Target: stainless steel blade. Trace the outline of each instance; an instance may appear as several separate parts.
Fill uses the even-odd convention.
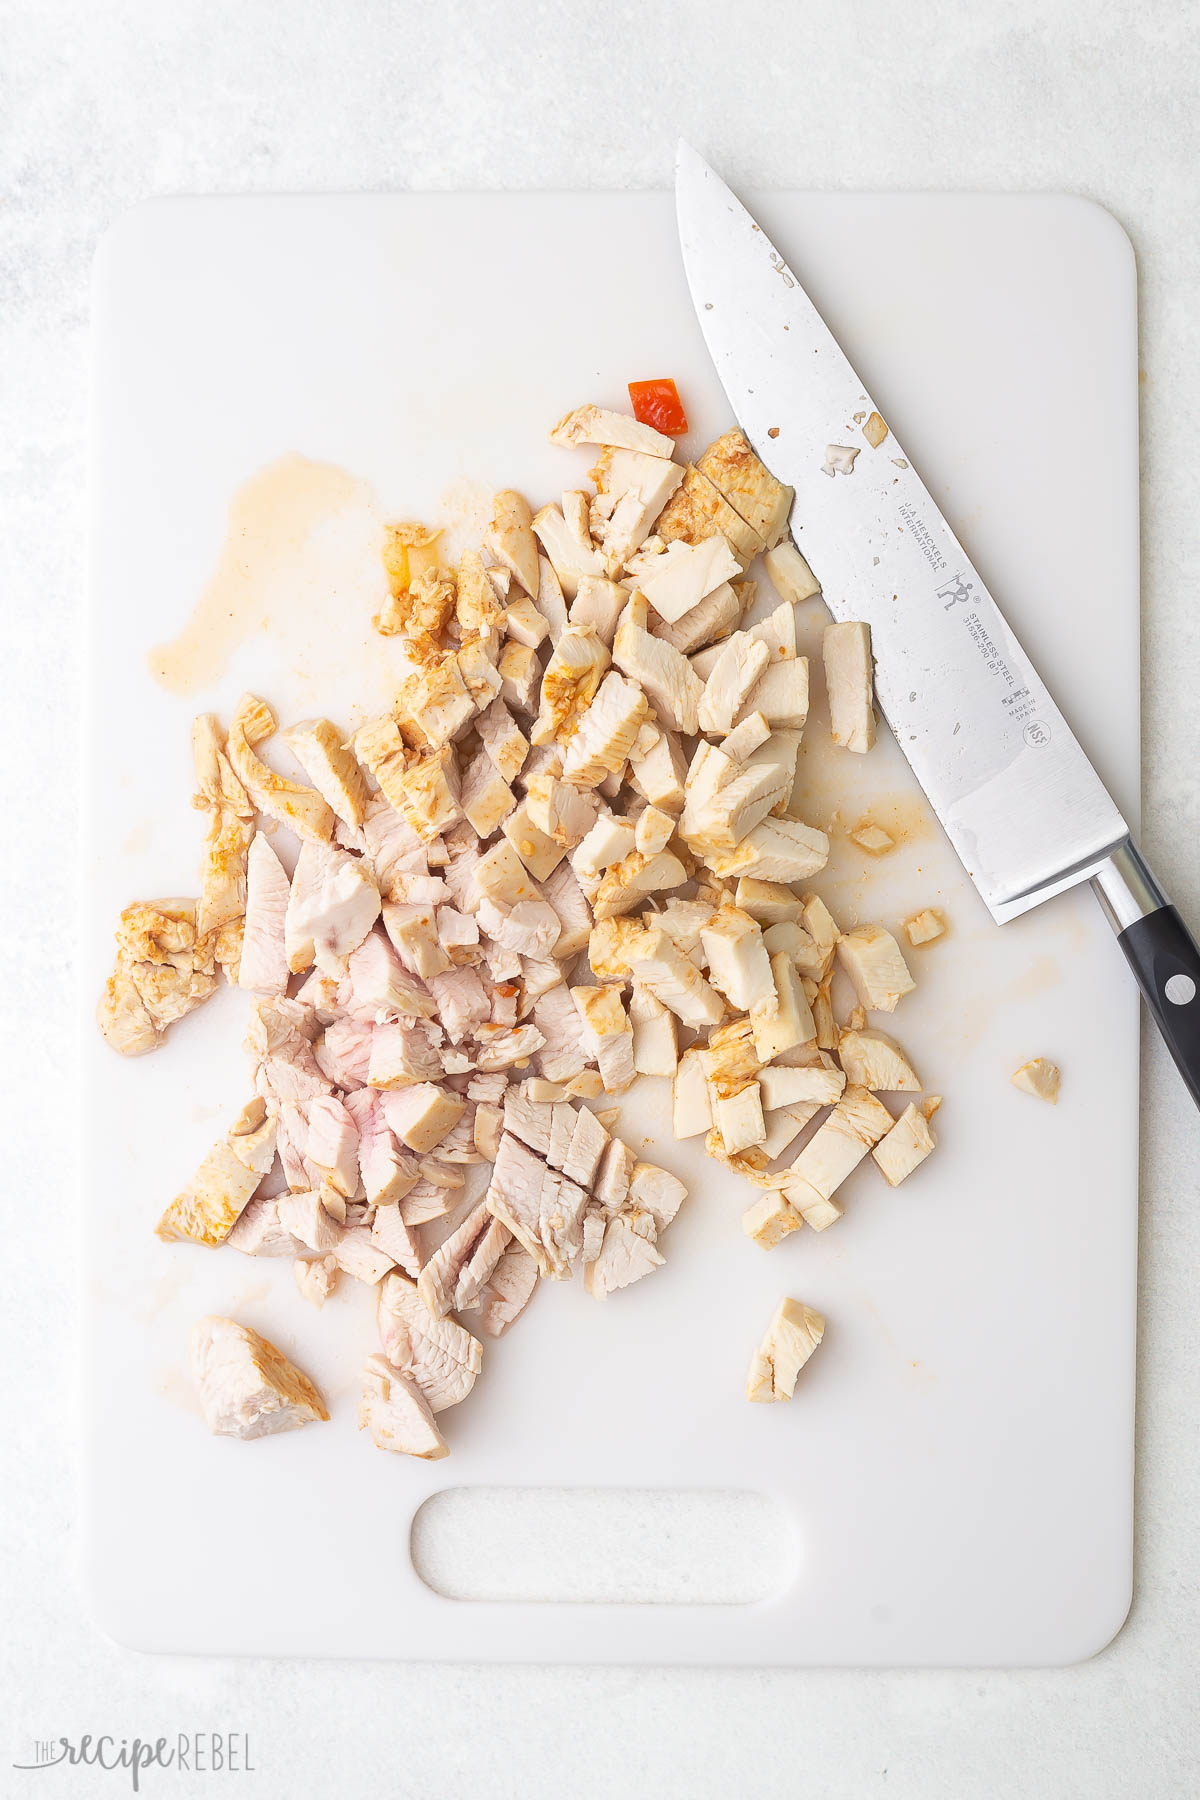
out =
[[[977,889],[999,922],[1094,874],[1129,833],[1125,822],[963,549],[891,431],[876,449],[862,433],[875,405],[783,257],[723,182],[695,151],[681,144],[675,181],[679,231],[687,279],[710,353],[742,429],[774,474],[796,488],[790,526],[834,617],[870,623],[880,707]],[[859,450],[849,474],[829,471],[833,446]]]

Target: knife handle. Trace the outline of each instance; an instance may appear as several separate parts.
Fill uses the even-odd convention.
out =
[[[1153,1018],[1196,1104],[1200,1107],[1200,949],[1132,842],[1126,839],[1092,878],[1092,886],[1112,926]]]

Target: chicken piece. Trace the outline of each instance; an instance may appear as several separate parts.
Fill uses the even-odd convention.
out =
[[[582,576],[579,582],[577,593],[567,614],[570,626],[591,628],[611,650],[618,621],[630,598],[630,590],[620,582],[597,576]]]
[[[739,909],[749,914],[763,927],[769,927],[778,923],[796,921],[800,918],[803,904],[790,887],[780,883],[764,881],[749,877],[743,877],[738,880],[735,896],[735,903]]]
[[[423,843],[430,844],[462,817],[460,776],[453,746],[445,744],[439,748],[410,761],[387,795]]]
[[[624,1092],[634,1081],[633,1033],[617,990],[610,986],[591,987],[580,985],[569,990],[583,1025],[583,1043],[597,1062],[606,1092],[614,1094]]]
[[[768,547],[773,547],[784,533],[795,491],[778,482],[753,451],[742,432],[735,428],[726,432],[709,446],[696,465]]]
[[[531,877],[538,882],[546,880],[562,860],[565,853],[565,847],[534,824],[530,816],[529,803],[525,799],[504,820],[501,829]]]
[[[724,1003],[720,996],[662,929],[649,931],[632,966],[633,977],[654,993],[684,1024],[696,1029],[718,1023],[724,1013]]]
[[[538,1268],[535,1260],[521,1244],[511,1242],[499,1259],[490,1277],[484,1284],[470,1310],[478,1310],[478,1328],[490,1337],[499,1337],[525,1308],[538,1282]]]
[[[545,1038],[545,1044],[539,1053],[539,1064],[542,1077],[552,1081],[569,1082],[580,1075],[590,1060],[590,1053],[584,1041],[583,1023],[565,982],[553,988],[538,999],[533,1010],[534,1023]]]
[[[752,709],[761,713],[770,725],[803,730],[807,720],[810,698],[808,658],[794,656],[769,662],[754,685],[736,718],[740,722]]]
[[[698,710],[700,730],[712,732],[729,732],[770,661],[770,652],[765,644],[752,640],[747,632],[735,632],[723,647],[705,683]]]
[[[512,1134],[504,1133],[485,1199],[488,1209],[533,1256],[541,1273],[548,1273],[548,1261],[540,1230],[542,1188],[547,1172],[545,1165],[537,1155]]]
[[[412,1015],[413,1005],[410,976],[424,981],[449,971],[454,965],[439,935],[439,910],[430,905],[388,903],[382,909],[386,938],[372,931],[349,959],[355,1009],[368,1007],[376,1018]]]
[[[765,1249],[771,1249],[794,1231],[803,1228],[805,1218],[789,1201],[781,1190],[771,1189],[763,1193],[742,1215],[742,1227],[746,1235]]]
[[[586,576],[604,576],[605,561],[600,552],[584,534],[572,528],[561,506],[551,504],[541,509],[532,519],[532,526],[565,596],[569,599],[576,597],[579,581]]]
[[[245,1440],[292,1430],[314,1421],[327,1421],[330,1416],[315,1385],[271,1343],[250,1328],[228,1318],[212,1315],[199,1320],[189,1338],[189,1357],[204,1418],[213,1435],[226,1435]]]
[[[411,876],[428,874],[427,848],[404,818],[380,792],[369,797],[360,833],[365,850],[365,860],[383,895],[390,899],[400,899],[407,879]]]
[[[630,1184],[638,1164],[634,1152],[618,1138],[610,1138],[604,1149],[594,1181],[594,1199],[593,1206],[601,1219],[614,1216],[625,1204],[630,1192]],[[595,1258],[585,1252],[584,1261],[590,1261]],[[593,1249],[598,1250],[600,1242],[596,1242]]]
[[[879,826],[867,825],[850,832],[851,841],[872,856],[882,856],[894,847],[895,841],[889,833]]]
[[[836,1046],[838,1032],[832,1006],[832,975],[827,975],[820,983],[806,985],[805,992],[810,1001],[814,1025],[816,1046],[822,1050],[831,1050]],[[813,990],[809,994],[809,985]]]
[[[790,540],[783,540],[765,552],[764,559],[768,576],[783,600],[791,604],[799,603],[820,594],[821,588],[804,557]]]
[[[611,669],[605,676],[590,706],[567,744],[563,770],[563,781],[583,788],[594,787],[607,773],[620,774],[649,710],[646,697],[639,685]]]
[[[712,1101],[714,1123],[727,1153],[734,1155],[763,1143],[767,1134],[758,1083],[752,1080],[735,1094],[725,1098],[715,1095]]]
[[[686,656],[662,639],[651,635],[647,628],[648,617],[646,603],[640,595],[633,595],[621,616],[613,642],[613,660],[619,668],[642,688],[653,704],[659,717],[665,725],[686,735],[695,734],[704,691]]]
[[[285,921],[290,893],[289,879],[267,838],[260,831],[254,835],[248,851],[244,933],[238,980],[240,987],[276,995],[286,993],[289,976],[289,964],[285,941]]]
[[[682,886],[688,879],[688,871],[678,857],[665,850],[649,857],[636,851],[611,867],[600,881],[592,900],[593,916],[599,921],[629,913],[651,894]]]
[[[411,1163],[401,1156],[386,1117],[380,1095],[367,1088],[347,1095],[345,1102],[359,1132],[358,1150],[360,1174],[368,1202],[376,1207],[385,1207],[409,1193],[419,1179]]]
[[[740,566],[727,541],[717,533],[695,546],[679,540],[668,545],[665,554],[655,558],[652,571],[640,577],[638,588],[660,619],[668,624],[674,624],[690,613],[709,595],[740,573]]]
[[[511,783],[520,772],[528,755],[529,743],[513,719],[502,699],[496,698],[476,718],[476,729],[484,748],[503,779]]]
[[[905,921],[904,928],[911,945],[916,947],[935,940],[943,935],[946,929],[944,918],[936,909],[926,909]]]
[[[607,868],[632,854],[636,846],[636,826],[627,820],[617,818],[605,810],[597,818],[571,855],[571,865],[578,879],[583,882],[596,880]]]
[[[309,840],[303,841],[292,880],[285,914],[284,933],[289,969],[298,973],[315,964],[328,973],[340,973],[349,954],[363,942],[381,911],[380,892],[363,860]]]
[[[828,1200],[863,1158],[892,1127],[893,1121],[886,1108],[864,1088],[848,1084],[839,1102],[790,1167],[784,1190],[788,1198],[801,1213],[806,1213],[806,1196],[796,1190],[810,1187],[821,1200]]]
[[[459,561],[455,606],[455,613],[464,642],[471,639],[483,639],[499,633],[503,610],[497,598],[495,589],[487,574],[481,557],[477,551],[465,551]]]
[[[781,1155],[821,1109],[811,1103],[780,1107],[764,1114],[766,1131],[761,1147],[768,1160],[773,1162]]]
[[[336,1289],[341,1274],[335,1258],[331,1255],[318,1258],[297,1258],[292,1265],[293,1274],[300,1296],[319,1310]]]
[[[491,525],[484,539],[485,546],[512,575],[531,598],[536,597],[539,585],[537,541],[533,531],[531,509],[523,497],[513,490],[505,490],[495,495]]]
[[[815,894],[808,893],[803,896],[802,922],[820,954],[821,967],[804,970],[816,979],[823,979],[831,967],[841,933],[824,902]]]
[[[165,1210],[155,1230],[163,1241],[190,1241],[210,1246],[222,1242],[272,1166],[276,1145],[276,1123],[262,1098],[249,1101],[224,1137],[210,1151],[191,1180]]]
[[[337,1192],[350,1199],[357,1192],[359,1180],[357,1127],[343,1100],[333,1094],[317,1095],[302,1103],[308,1130],[304,1153],[308,1161]]]
[[[592,1297],[603,1301],[610,1294],[630,1285],[663,1264],[664,1259],[655,1247],[655,1226],[649,1214],[630,1209],[619,1213],[607,1221],[599,1253],[585,1266],[585,1286]]]
[[[252,1005],[245,1044],[255,1066],[255,1085],[258,1093],[275,1101],[298,1102],[329,1091],[331,1083],[314,1059],[313,1042],[319,1028],[314,1014],[296,1001],[281,998],[255,1001]]]
[[[255,747],[275,732],[275,715],[265,702],[247,693],[239,702],[229,728],[228,753],[230,764],[258,810],[295,831],[303,840],[326,845],[333,836],[334,811],[316,790],[290,781],[270,769],[255,753]]]
[[[195,901],[174,899],[152,902],[138,902],[122,910],[116,934],[117,956],[96,1013],[101,1032],[111,1047],[128,1056],[142,1055],[159,1047],[169,1026],[211,997],[219,984],[214,939],[198,935]]]
[[[554,910],[559,922],[559,936],[553,948],[553,956],[561,962],[575,955],[586,945],[592,925],[591,909],[579,883],[569,866],[563,861],[543,883],[543,898]]]
[[[569,626],[561,635],[543,673],[538,715],[531,732],[532,743],[540,745],[569,741],[590,708],[611,661],[608,648],[591,627]]]
[[[875,727],[872,656],[869,625],[859,622],[843,622],[827,626],[823,633],[822,649],[830,711],[832,740],[835,744],[858,753],[869,751],[875,742]]]
[[[321,796],[338,817],[355,830],[361,827],[370,797],[363,771],[343,735],[331,721],[322,717],[299,722],[282,733],[284,741]]]
[[[503,616],[503,625],[507,635],[528,648],[537,649],[549,634],[549,625],[532,599],[522,596],[509,602]]]
[[[673,1087],[673,1135],[679,1140],[707,1133],[713,1125],[710,1093],[700,1052],[694,1048],[685,1052],[680,1059],[675,1073]]]
[[[278,1209],[280,1197],[257,1197],[247,1204],[233,1225],[224,1241],[227,1246],[245,1255],[269,1257],[299,1255],[304,1247],[280,1222]]]
[[[700,936],[712,984],[739,1010],[748,1010],[761,1005],[776,1006],[776,992],[770,959],[764,946],[760,927],[754,919],[734,906],[720,907],[701,931]]]
[[[540,550],[538,559],[539,583],[536,599],[537,608],[547,623],[549,637],[552,647],[557,644],[567,624],[566,607],[562,586],[548,557]]]
[[[1011,1077],[1012,1084],[1024,1092],[1053,1104],[1057,1104],[1061,1081],[1060,1069],[1046,1058],[1036,1058],[1020,1066]]]
[[[852,473],[854,461],[859,452],[858,447],[841,446],[831,444],[826,446],[825,461],[821,466],[823,472],[832,478],[837,474],[847,475]]]
[[[892,1012],[903,995],[913,990],[916,986],[894,937],[881,926],[863,925],[841,936],[837,945],[838,960],[849,976],[861,1004],[869,1010]]]
[[[790,955],[782,951],[770,956],[773,995],[751,1007],[751,1016],[757,1053],[764,1064],[776,1056],[811,1041],[816,1035],[815,1021],[798,973]]]
[[[551,1104],[532,1100],[524,1091],[510,1086],[504,1096],[504,1129],[513,1134],[528,1147],[544,1157],[548,1156],[553,1115]]]
[[[577,408],[563,417],[552,429],[549,436],[551,442],[563,446],[589,445],[638,451],[667,459],[671,458],[675,447],[673,439],[627,415],[588,404]]]
[[[637,818],[635,830],[635,841],[638,852],[649,859],[665,850],[675,831],[677,821],[672,815],[653,806],[648,806]]]
[[[772,1064],[762,1068],[758,1076],[765,1111],[800,1104],[810,1104],[816,1107],[837,1105],[846,1087],[847,1076],[835,1067],[827,1068],[819,1064],[800,1066]]]
[[[478,909],[477,918],[481,928],[491,942],[522,957],[547,958],[556,946],[560,928],[557,915],[549,904],[542,900],[520,902],[510,909],[502,908],[485,898]],[[516,1023],[514,1015],[507,1023]]]
[[[739,589],[744,585],[725,582],[714,589],[688,611],[672,622],[665,621],[651,605],[648,617],[648,628],[654,636],[691,658],[694,653],[716,644],[738,625],[745,609]],[[694,669],[700,679],[704,678],[700,670]]]
[[[419,751],[437,750],[462,734],[478,710],[475,696],[467,686],[454,651],[434,649],[403,678],[396,692],[392,710],[406,742]]]
[[[473,1122],[473,1137],[476,1148],[485,1161],[494,1162],[498,1153],[503,1127],[503,1110],[498,1106],[485,1103],[476,1107]]]
[[[904,1052],[894,1040],[881,1031],[860,1028],[843,1031],[839,1034],[837,1051],[848,1081],[872,1091],[920,1091],[922,1084]]]
[[[344,1198],[331,1188],[323,1186],[280,1195],[276,1201],[278,1224],[301,1246],[319,1256],[335,1252],[343,1233],[343,1223],[336,1215],[338,1210],[344,1210]]]
[[[450,617],[455,601],[455,583],[449,571],[439,566],[436,559],[436,543],[441,534],[409,527],[410,534],[422,533],[423,543],[406,545],[406,581],[401,585],[401,569],[395,540],[385,547],[385,567],[391,562],[389,573],[390,597],[373,621],[376,630],[383,635],[400,635],[422,650],[435,644]],[[418,559],[412,553],[418,548],[423,552]]]
[[[656,734],[645,748],[640,748],[641,734],[629,756],[629,780],[650,806],[677,817],[685,803],[685,788],[686,764],[677,734],[668,728],[656,728]]]
[[[369,1430],[376,1447],[429,1460],[437,1460],[449,1454],[449,1449],[434,1420],[431,1410],[417,1386],[391,1366],[384,1356],[368,1356],[364,1369],[362,1395],[358,1409],[358,1428]]]
[[[872,1155],[889,1186],[896,1187],[923,1162],[935,1146],[936,1142],[925,1114],[917,1105],[910,1103],[891,1128],[873,1148]]]
[[[651,989],[635,981],[628,1008],[633,1037],[634,1066],[638,1074],[674,1077],[678,1064],[678,1042],[675,1016]]]
[[[772,1402],[791,1399],[799,1372],[823,1339],[825,1320],[821,1315],[798,1301],[785,1297],[779,1304],[764,1336],[751,1361],[746,1388],[746,1398],[752,1402]]]
[[[615,573],[642,545],[665,506],[685,478],[683,468],[668,459],[626,449],[603,450],[591,473],[599,494],[590,512],[592,534],[601,548],[610,573]]]
[[[658,518],[656,527],[658,535],[668,544],[679,539],[694,546],[718,533],[726,539],[743,569],[764,549],[762,536],[745,521],[707,476],[698,467],[689,465],[678,488]]]
[[[466,1103],[460,1096],[428,1080],[390,1093],[385,1103],[385,1117],[390,1128],[403,1143],[420,1154],[426,1154],[442,1141],[456,1124],[466,1109]]]
[[[254,834],[253,807],[227,760],[224,737],[213,715],[199,715],[193,726],[193,748],[198,790],[192,804],[208,813],[200,893],[196,909],[196,928],[201,939],[216,933],[214,948],[217,961],[228,970],[231,981],[236,979],[240,944],[239,925],[246,908],[246,856]]]
[[[583,791],[562,781],[558,772],[551,769],[529,777],[527,781],[525,802],[531,824],[565,850],[571,850],[580,843],[594,824],[600,809],[600,801],[595,793]]]
[[[732,879],[751,872],[757,879],[788,883],[805,879],[821,870],[828,861],[829,839],[825,833],[802,822],[784,818],[768,817],[752,829],[733,850],[715,850],[706,854],[705,861],[717,876]]]
[[[602,1158],[610,1141],[609,1133],[596,1114],[585,1108],[572,1108],[573,1117],[571,1137],[565,1154],[559,1162],[551,1155],[552,1166],[559,1167],[568,1179],[585,1188],[591,1188],[597,1177]]]
[[[460,1278],[482,1236],[496,1223],[484,1203],[471,1211],[463,1221],[432,1254],[417,1278],[417,1294],[431,1318],[441,1320],[454,1308]],[[504,1236],[496,1251],[496,1261],[508,1238],[507,1229],[501,1226]]]

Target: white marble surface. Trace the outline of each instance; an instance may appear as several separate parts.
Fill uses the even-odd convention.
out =
[[[0,593],[3,597],[8,847],[0,880],[6,1028],[0,1037],[8,1194],[2,1339],[4,1444],[1,1790],[22,1793],[35,1777],[9,1773],[41,1736],[221,1729],[251,1733],[255,1792],[630,1796],[806,1795],[965,1800],[1002,1791],[1042,1796],[1182,1795],[1197,1786],[1200,1564],[1197,1301],[1199,1121],[1155,1041],[1146,1041],[1137,1599],[1128,1625],[1107,1652],[1082,1667],[1045,1673],[645,1673],[156,1660],[114,1649],[82,1616],[76,1582],[74,1159],[70,1139],[74,811],[89,263],[98,234],[126,205],[151,193],[254,190],[665,185],[681,131],[739,181],[819,186],[1063,189],[1091,194],[1117,213],[1139,254],[1143,331],[1145,844],[1174,889],[1200,921],[1200,639],[1193,573],[1200,565],[1200,241],[1195,222],[1200,19],[1178,0],[995,0],[985,9],[932,0],[819,3],[611,0],[608,7],[302,0],[246,7],[223,0],[0,0]],[[62,1768],[35,1778],[59,1794],[118,1792],[124,1777]],[[210,1793],[211,1776],[149,1775],[149,1792]]]

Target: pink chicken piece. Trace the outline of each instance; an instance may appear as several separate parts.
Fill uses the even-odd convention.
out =
[[[237,980],[242,988],[280,996],[286,992],[289,976],[284,926],[290,890],[289,879],[272,846],[262,832],[257,832],[250,844],[247,856],[246,902],[241,955]]]
[[[333,1095],[320,1095],[303,1104],[309,1130],[304,1154],[337,1192],[350,1199],[356,1193],[359,1181],[358,1148],[358,1132],[353,1118],[344,1102]]]

